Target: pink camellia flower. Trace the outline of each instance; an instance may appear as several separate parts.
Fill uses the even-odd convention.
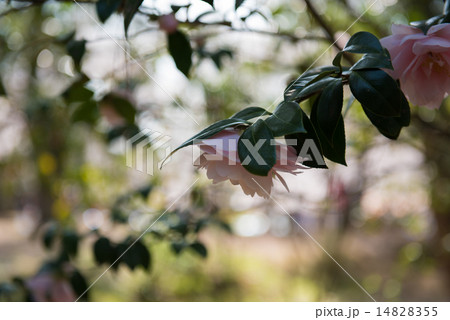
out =
[[[76,296],[69,282],[64,278],[59,278],[55,275],[49,272],[43,272],[39,273],[25,283],[31,294],[34,301],[39,302],[72,302],[76,300]]]
[[[426,35],[419,29],[414,27],[403,25],[392,25],[392,35],[381,39],[381,44],[388,49],[390,53],[394,70],[387,70],[393,78],[400,80],[401,88],[411,103],[421,106],[425,106],[432,109],[439,108],[443,100],[450,93],[450,24],[446,23],[433,26],[429,29]]]
[[[234,185],[240,185],[245,194],[253,196],[257,194],[262,197],[269,198],[273,184],[273,178],[277,177],[289,192],[288,186],[285,181],[278,172],[286,172],[294,175],[301,173],[300,169],[308,169],[297,162],[298,158],[293,147],[285,145],[280,143],[276,143],[277,162],[266,176],[255,175],[247,171],[242,165],[239,158],[237,150],[238,142],[240,135],[238,129],[226,129],[213,136],[198,143],[202,152],[198,159],[195,161],[195,165],[200,168],[206,168],[208,178],[213,180],[213,184],[228,180]]]

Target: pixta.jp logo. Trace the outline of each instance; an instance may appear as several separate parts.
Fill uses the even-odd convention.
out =
[[[126,141],[126,166],[134,169],[138,171],[153,175],[155,170],[161,166],[162,162],[160,159],[164,159],[170,155],[171,149],[168,143],[172,138],[159,132],[148,129],[143,130]],[[170,157],[165,160],[170,162]]]

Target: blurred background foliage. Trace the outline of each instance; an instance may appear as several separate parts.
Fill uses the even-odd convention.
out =
[[[274,202],[244,196],[239,189],[228,185],[211,185],[203,173],[194,171],[190,150],[183,150],[152,176],[126,166],[125,141],[146,128],[168,135],[174,147],[206,125],[251,105],[273,109],[287,84],[311,66],[328,65],[338,49],[357,31],[369,31],[380,37],[388,35],[391,24],[426,19],[442,11],[442,0],[399,0],[359,1],[348,0],[284,1],[239,1],[225,4],[220,1],[98,1],[27,1],[1,1],[0,33],[0,301],[35,301],[81,300],[98,301],[338,301],[371,299],[294,223],[300,223],[375,299],[382,301],[447,301],[450,297],[450,169],[449,140],[450,103],[447,99],[438,111],[412,106],[413,120],[397,141],[388,141],[371,126],[356,102],[346,116],[348,167],[330,165],[330,170],[313,170],[287,180],[292,192],[276,189],[275,196],[296,221],[292,221]],[[113,267],[84,295],[85,291],[113,263]]]

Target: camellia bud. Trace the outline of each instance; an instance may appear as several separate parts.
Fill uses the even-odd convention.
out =
[[[160,29],[164,31],[169,34],[173,33],[177,30],[178,24],[178,22],[173,14],[166,14],[168,15],[164,15],[160,16],[158,20]]]

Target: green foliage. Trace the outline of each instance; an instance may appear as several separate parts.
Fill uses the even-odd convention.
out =
[[[352,93],[359,102],[367,109],[373,113],[385,117],[396,117],[400,115],[401,100],[403,95],[395,80],[390,77],[387,73],[381,70],[358,70],[351,73],[349,80]]]
[[[259,107],[248,107],[232,115],[230,118],[233,119],[250,120],[257,117],[261,117],[266,115],[270,115],[273,114],[264,109]]]
[[[210,6],[214,8],[214,0],[201,0],[204,2],[209,3],[207,4],[212,5]]]
[[[171,155],[180,149],[193,144],[197,141],[200,140],[209,138],[227,128],[241,126],[251,124],[247,120],[241,119],[232,118],[221,120],[211,125],[204,129],[200,132],[187,140],[171,152],[169,156]]]
[[[6,91],[2,80],[0,76],[0,96],[6,96]]]
[[[283,102],[278,105],[273,114],[264,120],[269,129],[272,131],[273,136],[277,137],[282,136],[289,134],[296,133],[305,132],[302,121],[302,115],[301,110],[298,104],[294,102]]]
[[[327,142],[333,145],[333,137],[337,127],[342,117],[341,113],[342,109],[343,99],[343,85],[342,80],[338,78],[328,84],[326,88],[323,91],[318,100],[317,111],[317,122],[319,129],[323,132]]]
[[[363,54],[383,54],[384,50],[382,46],[377,37],[372,34],[368,32],[362,31],[364,32],[359,32],[353,35],[349,40],[345,46],[343,50],[345,52]]]
[[[192,250],[203,258],[206,258],[208,253],[206,248],[202,243],[198,242],[193,242],[195,243],[190,244],[190,246],[189,246]]]
[[[171,55],[172,56],[177,67],[186,77],[189,77],[189,72],[191,68],[192,64],[192,49],[189,40],[185,34],[178,30],[174,32],[167,35],[168,39],[168,49]]]
[[[114,262],[116,258],[116,252],[115,248],[111,245],[111,243],[109,239],[105,237],[100,237],[94,244],[93,248],[94,254],[95,259],[98,264],[108,263],[110,264]]]
[[[58,230],[56,226],[57,225],[52,225],[44,232],[43,237],[43,243],[45,248],[47,249],[51,249],[54,242],[58,234]]]
[[[115,12],[119,9],[121,2],[121,0],[100,0],[96,2],[96,9],[99,20],[103,23]]]
[[[125,34],[128,35],[128,29],[130,25],[132,20],[137,12],[143,1],[144,0],[124,0],[124,13],[123,11],[124,17],[124,24]]]
[[[100,102],[100,104],[104,103],[105,104],[112,107],[118,114],[130,124],[134,124],[136,113],[136,109],[132,103],[127,99],[114,93],[110,93],[103,97],[103,98]]]
[[[68,53],[72,58],[77,69],[81,69],[81,62],[84,55],[86,51],[86,45],[87,41],[85,40],[71,40],[67,43],[66,48]]]
[[[87,290],[88,288],[87,282],[85,278],[78,270],[74,270],[71,275],[69,280],[72,287],[77,296],[80,300],[78,301],[88,301],[89,297],[89,294]]]
[[[238,154],[242,164],[246,170],[253,174],[263,176],[267,176],[270,171],[276,162],[276,149],[274,143],[274,136],[268,125],[263,120],[259,119],[243,132],[238,142]]]
[[[98,264],[102,264],[105,263],[112,266],[116,270],[120,264],[125,264],[132,270],[141,265],[145,269],[149,269],[151,265],[151,254],[147,247],[139,240],[133,240],[132,238],[128,238],[122,242],[117,244],[112,243],[107,237],[100,237],[94,244],[93,248],[94,256]]]
[[[69,255],[69,256],[74,257],[77,255],[78,251],[79,237],[77,233],[72,230],[65,230],[62,235],[62,241],[63,251]]]
[[[311,168],[318,168],[325,169],[329,168],[324,164],[323,152],[320,141],[317,135],[316,130],[313,125],[311,121],[303,110],[302,113],[302,122],[306,131],[305,133],[300,133],[290,134],[285,136],[286,139],[292,139],[296,141],[296,143],[294,146],[298,156],[307,141],[312,141],[319,151],[320,153],[320,158],[318,159],[314,158],[314,155],[309,155],[309,159],[302,162],[305,165]]]
[[[341,114],[339,113],[336,125],[331,141],[329,136],[321,130],[321,126],[318,121],[318,116],[319,106],[321,99],[320,95],[315,101],[311,113],[311,123],[314,127],[323,152],[323,155],[330,160],[339,164],[346,165],[345,155],[346,145],[345,131],[343,118]]]
[[[236,0],[235,3],[235,10],[236,10],[246,1],[244,0]]]

